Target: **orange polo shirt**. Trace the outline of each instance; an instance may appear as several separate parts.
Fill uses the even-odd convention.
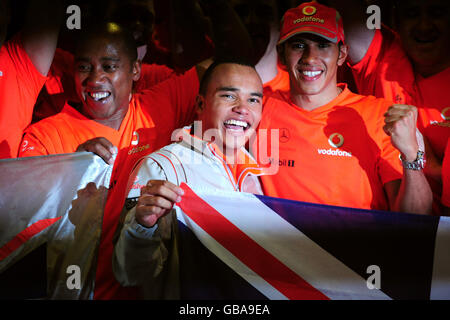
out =
[[[272,94],[274,92],[278,90],[285,91],[289,90],[290,87],[289,76],[288,72],[284,70],[278,65],[277,66],[277,75],[271,80],[263,84],[264,91],[264,95]]]
[[[7,158],[16,158],[17,154],[24,129],[28,126],[32,118],[33,108],[39,93],[46,79],[35,67],[25,51],[22,45],[19,34],[12,39],[3,44],[0,50],[0,159]]]
[[[332,101],[312,111],[306,111],[293,103],[288,92],[278,92],[265,98],[262,118],[259,129],[279,130],[279,158],[264,150],[258,155],[255,142],[252,149],[254,155],[258,157],[258,162],[264,164],[269,160],[279,162],[278,172],[274,175],[261,176],[264,194],[270,196],[315,203],[359,208],[389,210],[389,205],[383,187],[386,182],[402,178],[402,168],[399,158],[399,153],[392,145],[389,137],[383,132],[384,119],[383,115],[391,103],[383,99],[378,99],[372,96],[363,96],[352,93],[346,86],[341,84],[342,93]],[[269,138],[269,151],[272,143]]]
[[[435,75],[425,78],[415,73],[408,57],[402,48],[399,36],[384,25],[381,30],[376,30],[375,35],[369,48],[363,59],[352,67],[359,92],[365,95],[373,95],[391,100],[397,103],[414,105],[418,107],[418,128],[430,143],[432,150],[439,160],[442,161],[448,137],[450,137],[450,101],[447,94],[450,89],[450,67]],[[427,177],[434,194],[435,203],[434,212],[439,214],[439,208],[435,205],[440,202],[441,182],[433,180],[431,177]]]

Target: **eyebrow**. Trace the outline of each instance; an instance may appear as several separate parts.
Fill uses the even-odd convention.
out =
[[[120,61],[120,58],[110,57],[103,57],[99,60],[103,61],[107,61],[116,62]],[[77,62],[89,62],[90,60],[89,58],[85,57],[78,57],[74,60]]]
[[[241,91],[237,88],[233,87],[220,87],[216,89],[216,92],[225,91],[229,91],[236,92]],[[256,96],[262,98],[263,96],[263,94],[259,92],[253,92],[249,94],[252,96]]]

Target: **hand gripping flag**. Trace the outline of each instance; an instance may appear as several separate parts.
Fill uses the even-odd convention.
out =
[[[47,295],[39,298],[66,299],[91,299],[93,292],[96,260],[104,208],[112,167],[105,164],[102,159],[90,153],[85,152],[71,154],[0,160],[0,276],[10,268],[13,269],[20,260],[38,247],[46,243],[46,264],[47,274],[43,276],[47,282]],[[79,282],[71,286],[66,283],[70,275],[71,266],[77,266],[81,272]],[[33,273],[38,269],[30,264],[28,272]],[[21,297],[28,298],[25,292]]]
[[[233,192],[197,193],[184,184],[185,195],[179,205],[184,214],[178,217],[180,234],[180,263],[181,297],[187,299],[450,299],[450,220],[446,217],[438,217],[327,206]]]

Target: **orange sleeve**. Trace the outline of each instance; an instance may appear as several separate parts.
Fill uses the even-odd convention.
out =
[[[160,109],[159,113],[164,112],[164,114],[160,117],[167,117],[168,121],[172,124],[174,128],[179,128],[189,124],[194,120],[195,112],[195,101],[199,88],[199,80],[195,66],[183,74],[172,77],[151,88],[151,90],[158,96],[160,103],[159,107]],[[150,103],[145,104],[146,108],[156,108],[150,100]]]
[[[28,126],[31,121],[34,106],[39,93],[46,79],[46,77],[39,73],[25,51],[20,40],[20,34],[16,36],[4,44],[0,51],[0,158],[16,157],[23,131]]]
[[[356,83],[360,94],[366,94],[361,92],[368,90],[366,89],[374,86],[374,77],[376,76],[377,66],[380,59],[383,40],[381,32],[378,28],[377,30],[376,28],[374,36],[370,45],[365,55],[362,60],[355,64],[349,66],[352,68],[355,78]],[[368,81],[371,83],[364,83]]]
[[[442,204],[448,207],[450,207],[450,139],[448,139],[442,165],[442,181],[443,187],[441,200]]]
[[[22,95],[27,97],[29,102],[33,104],[27,107],[31,110],[26,110],[28,115],[31,117],[31,113],[35,102],[39,93],[47,78],[47,77],[43,75],[37,70],[23,47],[21,40],[20,35],[16,35],[7,46],[8,54],[11,60],[10,61],[14,66],[17,72],[18,85],[20,85],[19,91]]]
[[[400,43],[400,39],[396,33],[387,27],[383,25],[382,29],[377,29],[368,50],[362,60],[354,65],[350,65],[359,94],[366,95],[373,95],[379,98],[384,98],[394,102],[403,104],[411,103],[411,98],[414,93],[414,86],[415,76],[410,62]]]

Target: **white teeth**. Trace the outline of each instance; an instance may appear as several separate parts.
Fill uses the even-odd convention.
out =
[[[303,74],[309,77],[313,77],[318,75],[322,73],[322,71],[302,71]]]
[[[225,121],[224,123],[229,125],[233,125],[243,127],[244,129],[247,128],[248,124],[246,122],[232,119]]]
[[[111,94],[108,92],[96,92],[92,93],[93,92],[89,93],[89,94],[93,99],[97,101],[105,98],[109,96]]]

